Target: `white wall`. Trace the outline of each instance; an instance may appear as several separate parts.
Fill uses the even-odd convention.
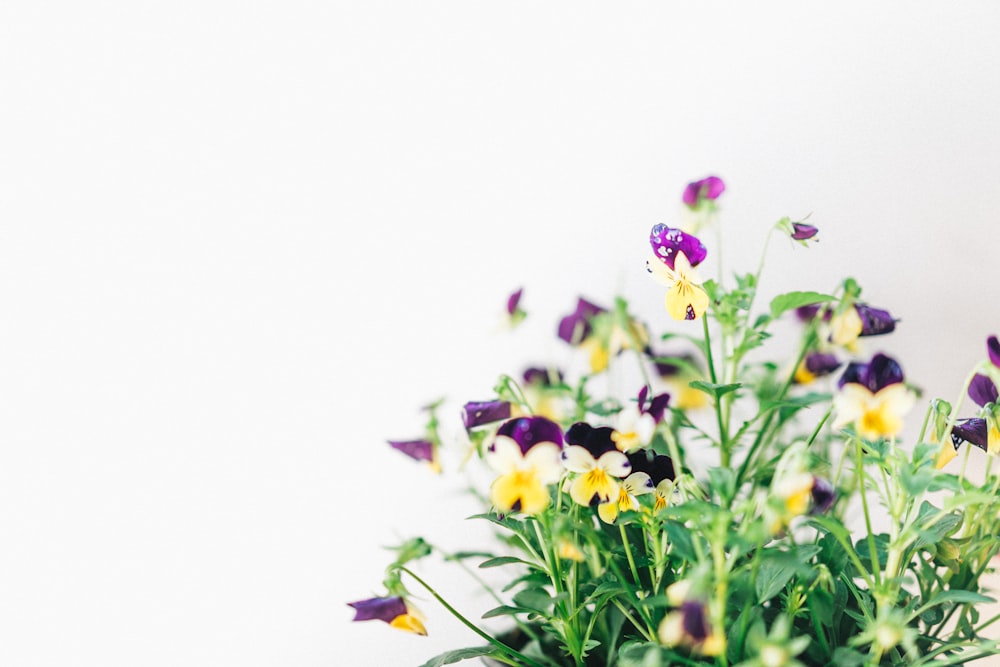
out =
[[[901,317],[900,330],[883,344],[928,391],[950,399],[990,333],[1000,332],[997,221],[1000,210],[1000,44],[995,37],[1000,11],[993,2],[796,3],[168,2],[35,3],[11,1],[0,10],[0,665],[416,665],[440,650],[475,640],[431,602],[424,602],[431,637],[409,637],[376,623],[351,625],[347,602],[376,593],[387,556],[380,546],[420,532],[449,545],[460,545],[472,507],[456,495],[454,478],[432,479],[383,443],[420,433],[420,405],[447,394],[453,406],[487,395],[499,372],[569,353],[551,334],[579,293],[607,303],[621,290],[657,330],[675,330],[661,309],[661,291],[641,271],[650,225],[675,222],[685,182],[715,172],[730,184],[723,202],[727,269],[752,269],[765,231],[778,217],[811,214],[823,241],[811,251],[775,243],[762,289],[831,288],[845,273],[858,277],[871,300]],[[521,285],[532,319],[510,337],[495,331],[506,294]],[[463,594],[463,583],[428,570],[474,616],[482,601]]]

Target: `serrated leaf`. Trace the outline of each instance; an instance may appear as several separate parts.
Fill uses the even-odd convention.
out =
[[[419,667],[438,667],[459,662],[463,660],[485,657],[486,656],[497,655],[497,649],[490,646],[484,646],[480,647],[472,647],[448,651],[439,655],[424,663]]]
[[[792,291],[774,297],[770,303],[770,311],[772,318],[777,318],[786,311],[803,306],[834,301],[837,297],[816,292],[808,291]]]

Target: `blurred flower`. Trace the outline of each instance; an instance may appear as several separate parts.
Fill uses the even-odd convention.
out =
[[[486,424],[510,418],[511,414],[511,405],[508,401],[492,400],[490,401],[474,401],[466,403],[463,407],[463,424],[467,430]]]
[[[381,620],[398,629],[425,636],[427,633],[419,613],[413,608],[400,596],[378,597],[348,603],[355,611],[354,621]]]
[[[669,648],[680,645],[689,647],[694,651],[706,656],[719,656],[725,651],[726,643],[724,632],[716,632],[709,621],[706,604],[696,600],[685,600],[679,608],[668,613],[659,626],[658,635],[661,642]]]
[[[559,457],[563,436],[560,426],[544,417],[520,417],[508,421],[501,425],[494,440],[488,447],[484,457],[488,465],[501,475],[490,486],[490,498],[497,512],[503,514],[513,511],[536,515],[548,506],[550,499],[547,485],[557,481],[563,475]]]
[[[968,442],[992,455],[1000,454],[1000,408],[997,404],[1000,399],[996,385],[987,375],[976,374],[970,383],[967,394],[981,409],[981,416],[957,421],[952,430],[952,447],[943,446],[936,463],[937,468],[941,468],[951,460],[962,443]]]
[[[852,423],[859,435],[867,439],[897,436],[902,429],[902,417],[912,406],[914,398],[903,382],[902,370],[897,362],[884,354],[879,353],[867,364],[851,362],[839,380],[840,391],[834,399],[834,410],[838,414],[833,428],[840,428]]]
[[[987,339],[988,356],[991,362],[995,367],[1000,368],[1000,341],[994,334]]]
[[[704,373],[699,369],[697,360],[693,355],[687,354],[679,355],[655,354],[650,350],[649,355],[653,358],[657,374],[672,388],[671,406],[681,410],[690,410],[702,408],[710,405],[707,394],[690,386],[691,381],[704,380]]]
[[[580,296],[574,311],[560,320],[557,332],[559,338],[572,345],[580,345],[590,334],[592,330],[591,320],[598,314],[608,312],[603,308],[590,302]]]
[[[888,311],[872,307],[863,303],[856,303],[846,309],[842,313],[833,315],[830,320],[830,342],[836,345],[847,347],[852,346],[859,337],[865,337],[886,334],[894,331],[896,321]]]
[[[799,384],[808,384],[814,381],[816,378],[829,375],[842,365],[833,354],[818,352],[811,352],[805,357],[796,370],[794,377],[795,382]]]
[[[512,327],[521,323],[525,318],[527,314],[520,306],[520,302],[523,294],[523,288],[519,288],[508,297],[506,307],[506,311],[508,318],[508,322]]]
[[[647,473],[655,494],[654,513],[668,506],[674,486],[675,472],[673,463],[669,456],[654,453],[649,450],[641,450],[627,456],[634,471]]]
[[[709,176],[703,179],[689,183],[685,188],[682,196],[682,200],[688,207],[693,208],[697,207],[703,203],[713,201],[719,198],[725,190],[725,185],[722,179],[716,176]]]
[[[413,439],[415,440],[395,441],[389,440],[388,443],[391,447],[417,461],[425,461],[429,463],[432,469],[439,472],[440,468],[436,453],[436,448],[431,440],[423,439]]]
[[[583,422],[579,422],[570,427],[566,434],[567,445],[562,451],[561,455],[563,464],[566,469],[576,474],[569,487],[570,497],[579,504],[586,506],[597,505],[618,497],[620,480],[631,473],[631,466],[626,455],[617,450],[612,439],[613,428],[605,427],[595,428]]]
[[[709,303],[708,295],[701,286],[701,282],[694,270],[706,257],[707,251],[704,245],[694,236],[662,224],[657,224],[651,229],[650,240],[654,256],[646,261],[647,270],[655,280],[668,288],[665,300],[666,310],[676,320],[691,320],[701,316],[707,310]]]

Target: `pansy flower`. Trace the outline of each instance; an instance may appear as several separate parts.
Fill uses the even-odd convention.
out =
[[[463,424],[467,430],[487,424],[511,418],[511,405],[509,401],[491,400],[489,401],[469,401],[463,407]]]
[[[658,636],[661,642],[668,647],[685,646],[702,655],[709,656],[721,655],[725,651],[726,643],[724,632],[714,628],[710,622],[707,605],[699,600],[688,599],[682,602],[679,607],[666,615],[658,628]]]
[[[709,176],[703,179],[688,183],[682,195],[682,200],[684,204],[690,208],[696,208],[710,202],[714,202],[724,193],[726,186],[722,179],[716,176]]]
[[[810,240],[815,238],[819,232],[818,228],[814,226],[801,221],[792,221],[789,217],[784,217],[776,223],[775,227],[780,230],[786,233],[791,239],[799,242],[803,245],[807,245],[806,241]]]
[[[534,414],[546,417],[554,421],[561,421],[572,408],[572,401],[566,392],[560,386],[563,382],[563,372],[556,368],[530,367],[524,370],[522,374],[523,380],[522,388],[528,403],[532,406]]]
[[[849,364],[839,381],[839,392],[834,399],[834,408],[837,414],[834,429],[853,424],[859,436],[868,439],[897,436],[902,429],[903,424],[902,417],[912,406],[915,399],[904,383],[902,368],[894,359],[879,353],[867,364],[856,362]]]
[[[657,395],[647,404],[648,387],[643,386],[639,393],[637,403],[626,405],[617,415],[617,425],[612,435],[612,439],[619,450],[626,453],[630,453],[648,445],[654,434],[657,423],[662,420],[665,409],[670,397],[666,393]]]
[[[606,523],[613,524],[616,520],[619,513],[627,511],[638,511],[640,507],[638,496],[654,492],[654,486],[649,475],[644,472],[633,472],[621,482],[619,486],[618,497],[599,505],[597,509],[599,518]]]
[[[356,610],[353,621],[380,620],[395,628],[424,636],[427,634],[420,614],[400,596],[370,598],[347,604]]]
[[[566,469],[577,474],[569,483],[569,494],[574,501],[581,505],[590,506],[608,502],[619,495],[620,479],[628,476],[632,471],[627,456],[617,449],[612,438],[613,430],[609,427],[601,427],[595,428],[583,422],[576,422],[566,433],[567,446],[561,451],[562,462]]]
[[[994,382],[986,375],[976,374],[970,384],[968,390],[968,395],[981,409],[981,416],[957,421],[951,431],[952,447],[943,446],[936,463],[939,469],[955,457],[955,452],[963,442],[968,442],[992,455],[1000,454],[1000,395]]]
[[[557,331],[558,337],[571,345],[580,345],[592,332],[592,319],[607,310],[583,298],[579,297],[574,311],[560,320]]]
[[[654,256],[646,261],[647,270],[653,278],[668,288],[665,300],[666,310],[675,320],[693,320],[703,315],[709,304],[708,295],[701,286],[701,282],[694,270],[706,257],[707,251],[704,245],[694,236],[675,228],[671,228],[663,224],[657,224],[651,229],[650,242]]]
[[[690,386],[691,381],[704,380],[704,373],[699,369],[697,360],[693,355],[687,354],[678,355],[656,354],[648,351],[654,362],[656,373],[671,387],[673,394],[670,402],[673,407],[683,410],[703,408],[709,405],[708,395],[704,392]]]
[[[809,384],[814,381],[819,377],[825,376],[831,374],[841,366],[841,362],[837,360],[836,356],[830,353],[814,352],[810,352],[802,361],[796,370],[794,377],[794,381],[799,384]]]
[[[863,303],[855,303],[841,313],[832,315],[829,322],[830,332],[829,339],[833,344],[850,348],[860,337],[876,336],[890,333],[895,330],[896,319],[886,310],[873,307]]]
[[[628,456],[632,469],[638,472],[643,472],[648,475],[655,494],[655,498],[653,511],[657,512],[669,505],[670,497],[674,488],[675,472],[672,459],[666,455],[656,454],[649,450],[641,450]]]
[[[547,486],[557,481],[561,476],[560,453],[563,437],[561,427],[542,416],[513,418],[500,426],[492,443],[488,446],[484,457],[487,463],[499,476],[490,487],[491,500],[498,513],[505,514],[512,511],[536,514],[544,510],[550,502],[550,496]]]
[[[506,306],[507,323],[512,327],[516,326],[524,320],[527,314],[520,305],[521,300],[523,293],[523,288],[517,288],[508,298]]]
[[[1000,368],[1000,340],[996,335],[991,335],[987,340],[987,349],[989,358],[994,367]]]
[[[414,439],[412,440],[391,440],[387,442],[391,447],[415,460],[427,462],[433,470],[440,471],[440,465],[437,456],[437,449],[432,441],[425,439]]]

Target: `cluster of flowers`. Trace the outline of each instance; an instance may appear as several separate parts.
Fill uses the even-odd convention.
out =
[[[469,445],[495,474],[489,489],[490,519],[516,536],[526,558],[499,556],[483,567],[518,562],[536,574],[513,579],[527,589],[493,615],[510,617],[532,642],[526,651],[476,628],[488,645],[447,656],[447,662],[479,655],[515,665],[585,665],[603,643],[601,664],[650,664],[649,651],[669,651],[665,658],[687,664],[710,662],[793,667],[835,659],[841,664],[934,664],[978,638],[978,627],[948,641],[937,636],[953,613],[934,615],[948,603],[973,618],[978,578],[992,554],[998,477],[988,479],[993,496],[978,498],[982,511],[966,523],[965,544],[977,555],[966,562],[946,547],[960,524],[949,507],[936,511],[916,502],[925,492],[943,488],[969,494],[968,480],[941,472],[967,442],[993,455],[1000,451],[1000,343],[994,335],[987,340],[987,361],[976,367],[962,391],[980,408],[976,417],[958,418],[959,406],[932,400],[919,440],[924,453],[904,454],[896,444],[916,397],[897,361],[882,352],[860,360],[860,339],[892,333],[898,321],[887,311],[860,300],[860,288],[848,278],[837,295],[793,291],[772,300],[769,314],[749,318],[759,273],[737,278],[738,288],[728,291],[696,274],[709,251],[695,233],[716,219],[724,182],[715,176],[689,183],[682,196],[688,223],[684,229],[658,224],[651,228],[646,272],[665,287],[665,310],[676,321],[702,320],[704,337],[694,345],[701,355],[656,353],[647,326],[630,314],[623,299],[609,310],[583,297],[557,325],[558,338],[585,352],[590,371],[573,387],[558,368],[525,369],[520,383],[504,376],[493,399],[465,403],[461,417]],[[377,619],[420,635],[426,630],[399,577],[407,573],[440,599],[406,564],[434,550],[421,540],[402,551],[385,582],[387,594],[352,603],[357,621]],[[766,326],[788,311],[802,322],[802,345],[786,379],[774,364],[745,362],[746,353],[764,343]],[[591,399],[584,386],[626,351],[634,352],[645,379],[637,393],[624,402]],[[440,470],[436,414],[426,437],[389,443],[397,450]],[[872,486],[871,464],[879,469],[891,529],[881,536],[872,532],[867,497]],[[720,464],[698,475],[684,452],[692,435],[720,449]],[[867,533],[855,543],[844,526],[852,495],[863,503]],[[801,244],[817,240],[816,226],[783,218],[774,228]],[[826,414],[802,436],[788,432],[804,408],[827,402]],[[737,428],[732,406],[749,392],[758,411]],[[794,393],[843,367],[830,392]],[[521,289],[506,302],[511,325],[524,320]],[[708,313],[716,319],[723,357],[713,358]],[[848,617],[816,606],[836,601],[852,610]],[[698,412],[715,416],[714,434],[699,425]],[[802,526],[812,527],[811,546],[795,540]],[[919,579],[916,591],[907,588],[906,572]],[[555,636],[560,655],[545,650]],[[949,568],[956,580],[938,574],[937,567]],[[996,648],[978,641],[984,655]]]

